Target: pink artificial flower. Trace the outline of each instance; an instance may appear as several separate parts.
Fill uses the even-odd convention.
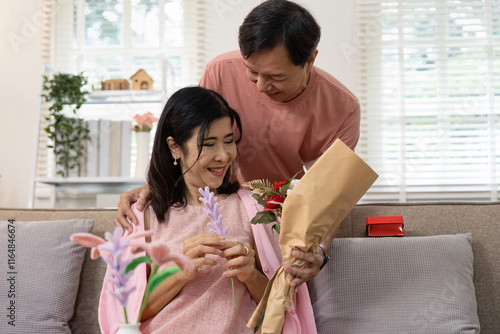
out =
[[[143,250],[147,253],[155,265],[160,266],[167,263],[171,261],[175,263],[182,270],[186,270],[190,271],[194,269],[194,268],[190,260],[182,254],[171,252],[167,245],[162,241],[153,241],[148,243],[143,240],[131,240],[130,247],[132,247],[132,252],[136,253]],[[133,236],[137,239],[138,237]]]
[[[144,250],[153,262],[153,273],[156,273],[157,268],[161,265],[172,261],[182,270],[187,270],[192,271],[194,268],[190,260],[183,255],[171,252],[164,242],[156,241],[149,243],[145,242],[145,237],[154,235],[152,231],[147,231],[129,234],[122,237],[123,229],[117,226],[113,233],[105,232],[106,240],[103,239],[90,233],[75,233],[70,236],[71,240],[86,247],[91,247],[91,259],[97,259],[100,255],[108,265],[109,273],[104,279],[114,285],[114,289],[107,289],[108,293],[116,298],[116,299],[124,308],[124,317],[128,323],[126,306],[128,297],[137,287],[127,287],[127,281],[132,274],[132,270],[141,262],[151,262],[145,258],[129,259],[124,256],[124,250],[130,246],[130,250],[134,253]],[[147,302],[149,292],[144,295],[143,302],[137,320],[139,322],[141,318],[142,312]],[[165,272],[168,275],[156,276],[160,279],[155,281],[160,282],[179,270],[174,271]],[[136,260],[140,261],[134,264],[133,268],[126,274],[125,273],[129,265]],[[152,284],[151,291],[156,287]],[[149,278],[148,285],[147,289],[149,289]]]
[[[153,126],[153,122],[155,122],[159,120],[149,111],[141,115],[137,114],[133,117],[137,124],[135,127],[135,131],[149,131],[151,130]]]
[[[95,260],[95,259],[99,258],[100,254],[100,253],[97,247],[98,246],[105,243],[105,240],[101,238],[90,233],[75,233],[70,236],[70,240],[86,247],[91,247],[91,258]]]

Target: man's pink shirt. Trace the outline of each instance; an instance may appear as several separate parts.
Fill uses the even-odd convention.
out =
[[[239,165],[242,181],[249,181],[255,179],[267,179],[271,181],[281,181],[292,176],[302,170],[302,166],[311,164],[338,138],[353,150],[359,140],[360,110],[358,99],[339,81],[323,70],[313,66],[307,87],[298,97],[288,102],[275,102],[259,91],[256,85],[247,78],[245,66],[240,51],[233,51],[217,57],[208,64],[199,85],[216,91],[224,97],[230,106],[238,112],[242,120],[243,136],[238,146],[240,154],[240,161]]]

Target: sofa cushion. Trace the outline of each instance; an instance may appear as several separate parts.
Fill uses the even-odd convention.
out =
[[[2,296],[0,333],[71,333],[68,323],[72,316],[79,285],[81,268],[86,248],[69,240],[71,234],[79,232],[90,232],[93,225],[93,220],[76,219],[65,221],[0,221],[0,247],[3,251],[2,260],[2,269],[0,273],[0,291],[7,293]]]
[[[370,333],[374,334],[399,333],[479,333],[479,324],[473,277],[473,257],[470,234],[459,234],[422,237],[384,238],[355,238],[335,239],[330,248],[332,260],[309,285],[319,333]]]

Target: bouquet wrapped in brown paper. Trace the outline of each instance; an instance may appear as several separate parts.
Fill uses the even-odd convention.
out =
[[[268,284],[263,298],[246,326],[253,329],[258,327],[262,333],[280,333],[283,326],[285,311],[292,305],[293,288],[289,285],[294,277],[284,272],[284,266],[288,265],[301,267],[305,260],[297,259],[291,255],[293,249],[314,253],[325,236],[338,227],[344,218],[371,186],[378,176],[366,163],[341,141],[337,139],[306,173],[287,197],[283,204],[279,242],[282,258],[281,266],[277,269]]]

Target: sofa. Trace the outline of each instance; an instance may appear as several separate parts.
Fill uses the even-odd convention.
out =
[[[420,329],[404,331],[408,333],[442,333],[430,325],[429,319],[434,321],[437,314],[445,313],[454,306],[463,303],[462,292],[467,293],[473,311],[468,313],[473,318],[477,314],[481,328],[481,334],[500,333],[500,225],[497,220],[500,215],[500,203],[484,203],[465,202],[461,203],[373,204],[357,204],[342,222],[335,242],[346,241],[360,243],[370,242],[376,246],[385,239],[391,242],[400,242],[408,239],[417,240],[431,236],[468,235],[472,237],[473,269],[473,286],[466,291],[454,289],[447,292],[443,290],[443,300],[452,302],[450,304],[436,303],[434,313],[425,311],[434,318],[412,317]],[[97,319],[97,308],[99,295],[106,267],[102,260],[90,260],[88,249],[84,251],[78,285],[74,307],[74,312],[70,312],[68,324],[60,324],[67,332],[89,334],[100,332]],[[115,209],[69,209],[65,210],[47,209],[16,209],[0,208],[0,221],[7,221],[13,218],[16,222],[33,221],[63,221],[75,219],[81,219],[93,221],[91,232],[102,237],[105,231],[111,231],[114,227],[113,220],[116,213]],[[321,319],[320,333],[344,333],[335,329],[337,319],[335,314],[342,314],[344,306],[329,309],[325,303],[336,303],[336,293],[329,290],[334,284],[330,275],[344,271],[336,267],[336,254],[340,253],[340,244],[333,243],[329,250],[332,260],[308,286],[318,323]],[[404,220],[404,237],[373,238],[367,236],[365,223],[368,216],[402,216]],[[389,285],[389,291],[393,291],[394,283],[390,275],[381,277],[382,272],[375,270],[371,274],[369,285],[378,277]],[[388,257],[384,251],[392,252],[389,246],[385,251],[373,247],[369,253],[373,256],[368,264]],[[380,314],[373,314],[383,326],[384,318],[390,319],[396,316],[381,309]],[[406,284],[413,280],[426,280],[428,275],[413,275],[404,279]],[[397,260],[405,255],[413,258],[412,254],[406,254],[404,246],[394,255]],[[468,333],[480,333],[476,325],[459,332]],[[373,295],[375,299],[385,299],[387,292]],[[372,302],[367,300],[361,300],[361,304],[355,307],[363,307]],[[355,318],[358,324],[363,317],[363,309]],[[429,250],[425,243],[417,249],[425,251]],[[415,293],[414,289],[409,285],[403,285],[403,292],[407,287]],[[47,308],[58,301],[52,301],[43,307]],[[31,254],[38,253],[39,249],[30,249]],[[373,289],[380,291],[381,287],[373,285]],[[416,314],[422,315],[422,310],[415,310]],[[354,264],[359,260],[347,259]],[[436,257],[445,252],[437,251]],[[15,328],[11,327],[11,333],[16,333]],[[456,251],[451,249],[452,259]],[[457,278],[450,277],[450,283]],[[37,274],[28,279],[36,279]],[[45,303],[39,300],[32,303]],[[52,259],[47,258],[47,265]],[[385,333],[392,333],[387,328]],[[24,251],[18,247],[17,252]],[[433,287],[437,284],[430,282]],[[55,281],[50,285],[57,285]]]

